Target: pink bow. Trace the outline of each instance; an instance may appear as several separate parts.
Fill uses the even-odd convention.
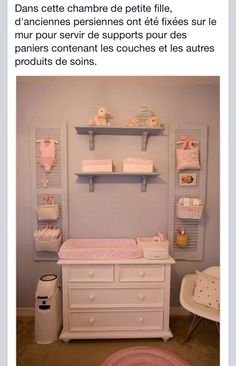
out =
[[[185,233],[185,231],[184,227],[178,227],[177,229],[177,233],[181,235],[184,235]]]
[[[188,147],[191,148],[193,145],[193,139],[192,141],[191,137],[185,135],[181,136],[180,141],[181,139],[181,143],[185,144],[183,146],[184,149]]]
[[[44,201],[48,202],[52,202],[52,201],[54,198],[54,196],[52,195],[44,195],[43,198]]]

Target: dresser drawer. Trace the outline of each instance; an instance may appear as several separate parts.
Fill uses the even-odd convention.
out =
[[[89,289],[84,288],[70,287],[69,290],[69,307],[70,309],[94,307],[127,307],[131,307],[135,306],[140,307],[163,307],[164,301],[164,286],[160,286],[155,288],[118,288],[114,289],[100,288],[87,288]]]
[[[152,281],[155,282],[159,282],[164,281],[165,277],[165,269],[164,265],[159,265],[152,264],[148,265],[121,265],[119,268],[119,281],[122,282],[148,282]]]
[[[69,314],[69,327],[70,331],[83,331],[109,330],[113,329],[113,330],[150,329],[163,329],[163,310],[139,310],[120,310],[115,311],[109,310],[111,311],[99,311],[95,312],[91,311],[71,312]]]
[[[78,266],[72,266],[68,268],[68,281],[71,282],[113,282],[114,280],[114,266],[112,265],[80,265]]]

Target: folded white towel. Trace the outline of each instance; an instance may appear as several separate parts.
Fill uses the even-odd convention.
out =
[[[181,205],[186,206],[202,206],[202,201],[200,199],[196,198],[180,198],[178,203]]]
[[[186,206],[190,206],[191,204],[191,199],[189,198],[183,198],[183,205]]]
[[[201,200],[197,198],[193,198],[192,201],[192,205],[195,206],[201,206],[202,204]]]

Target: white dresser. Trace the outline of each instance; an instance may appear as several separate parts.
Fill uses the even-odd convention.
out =
[[[69,260],[59,259],[58,264],[62,265],[63,295],[63,329],[59,338],[66,342],[72,339],[126,338],[150,338],[159,337],[166,340],[172,336],[169,326],[170,277],[171,265],[176,262],[170,257],[165,260],[148,260],[143,258],[130,260]]]

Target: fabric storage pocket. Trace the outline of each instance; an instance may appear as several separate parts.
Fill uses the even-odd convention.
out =
[[[191,137],[187,136],[181,136],[181,138],[178,144],[181,144],[181,148],[176,149],[177,163],[177,169],[178,171],[191,169],[192,170],[198,170],[202,167],[200,167],[199,154],[199,148],[192,145],[194,144],[198,144],[198,142],[191,139]]]
[[[59,217],[59,205],[55,204],[51,205],[43,205],[37,206],[37,217],[39,221],[50,220],[56,221]]]
[[[59,249],[62,241],[62,239],[61,234],[57,239],[53,240],[41,240],[35,239],[35,245],[36,251],[41,251],[54,252],[58,252]]]
[[[177,156],[177,170],[186,170],[184,169],[198,170],[200,169],[199,158],[199,151],[198,147],[192,147],[191,149],[187,150],[182,149],[178,149],[176,150]]]

